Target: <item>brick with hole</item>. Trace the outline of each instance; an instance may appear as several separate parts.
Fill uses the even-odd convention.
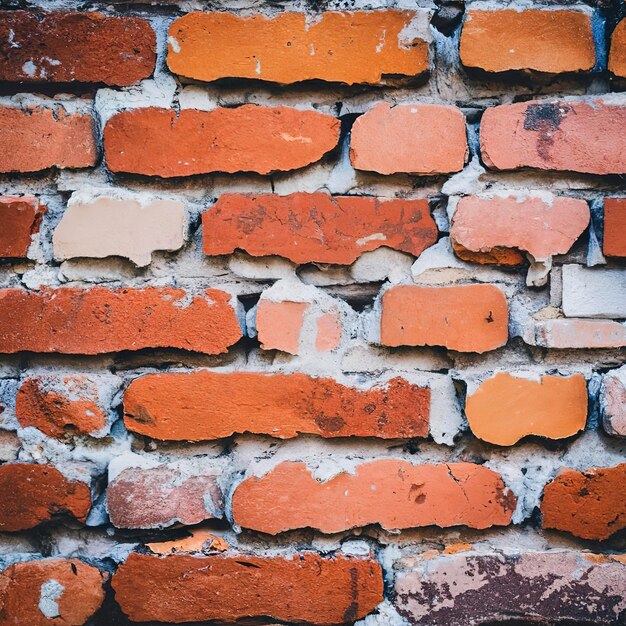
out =
[[[595,97],[587,99],[572,98],[560,100],[534,101],[503,105],[487,108],[482,117],[480,128],[480,146],[482,159],[488,168],[499,170],[512,170],[522,168],[532,168],[542,170],[567,171],[602,175],[626,173],[626,153],[622,148],[626,139],[626,102],[620,97]]]
[[[604,540],[626,527],[626,462],[612,467],[588,469],[582,472],[568,469],[562,470],[553,481],[547,484],[544,490],[541,508],[543,528],[564,531],[580,538],[599,541]]]
[[[42,219],[46,212],[46,207],[41,204],[37,198],[28,196],[0,196],[0,258],[19,259],[26,259],[34,236],[38,233]]]
[[[43,559],[13,563],[0,572],[0,626],[46,626],[52,624],[58,624],[64,626],[83,626],[102,605],[105,595],[103,587],[108,576],[95,567],[75,558],[45,558]]]
[[[626,258],[626,198],[606,198],[604,204],[603,252],[605,256],[612,257]]]
[[[397,105],[393,106],[387,103],[380,103],[357,118],[352,128],[350,143],[350,157],[354,169],[383,174],[408,173],[420,175],[434,175],[456,172],[463,169],[468,153],[465,118],[461,110],[453,106],[424,104]]]
[[[504,293],[495,285],[472,285],[429,287],[409,285],[398,285],[385,290],[381,299],[380,344],[391,347],[406,346],[442,346],[455,351],[480,353],[496,349],[506,344],[508,337],[508,304]]]
[[[460,55],[463,65],[472,68],[478,68],[487,72],[503,72],[513,70],[532,70],[554,74],[568,72],[591,71],[595,64],[595,50],[590,13],[573,10],[510,9],[500,10],[469,10],[466,14],[460,41]]]
[[[259,372],[217,372],[209,370],[198,370],[191,372],[151,374],[137,378],[128,387],[124,397],[124,419],[127,428],[133,432],[161,440],[211,440],[244,433],[264,434],[283,439],[293,438],[301,434],[313,434],[328,438],[357,436],[386,438],[427,437],[429,432],[430,388],[411,383],[400,376],[369,385],[342,384],[331,378],[317,378],[302,373],[278,374]]]
[[[299,110],[283,106],[272,107],[247,104],[234,108],[218,108],[208,111],[185,109],[178,112],[168,109],[150,107],[123,111],[111,116],[104,129],[104,146],[107,166],[113,172],[123,172],[164,178],[181,177],[214,172],[234,173],[239,172],[253,172],[261,174],[298,169],[319,161],[325,154],[335,148],[339,139],[339,119],[313,110]]]
[[[333,196],[322,192],[312,193],[297,192],[286,196],[271,194],[222,194],[211,208],[203,213],[203,250],[209,256],[234,253],[238,248],[253,256],[278,255],[299,264],[314,262],[350,265],[364,253],[384,246],[416,256],[436,241],[438,232],[427,200],[382,199],[358,196]]]
[[[98,153],[94,135],[94,122],[90,114],[70,112],[59,104],[55,109],[37,106],[29,106],[22,108],[0,106],[0,138],[3,148],[0,152],[0,173],[19,172],[36,172],[55,167],[60,169],[71,168],[87,168],[95,165]]]
[[[312,19],[303,13],[285,12],[273,17],[259,15],[239,16],[224,12],[188,13],[173,22],[169,29],[167,65],[173,73],[197,80],[210,81],[226,78],[246,78],[288,84],[306,80],[318,80],[347,83],[378,83],[388,75],[410,77],[420,75],[429,69],[429,39],[426,12],[378,10],[370,11],[323,12]]]
[[[0,80],[24,83],[70,83],[75,82],[98,83],[115,86],[126,86],[150,77],[155,67],[156,55],[156,36],[148,20],[131,17],[115,17],[96,12],[69,12],[61,11],[37,14],[29,11],[3,11],[0,15],[0,55],[4,60],[0,67]]]
[[[147,348],[174,348],[210,354],[224,353],[243,336],[230,293],[209,288],[201,295],[191,296],[181,289],[162,287],[130,288],[113,290],[100,287],[85,289],[68,287],[35,292],[7,288],[0,291],[0,353],[35,352],[73,354],[102,354],[120,351],[135,351]]]
[[[415,464],[390,458],[360,463],[350,472],[342,472],[327,479],[318,479],[304,462],[284,461],[263,476],[248,476],[236,488],[232,497],[232,513],[234,522],[241,527],[273,535],[292,529],[313,528],[325,533],[335,533],[376,523],[388,531],[435,525],[443,528],[462,525],[478,529],[509,525],[517,499],[506,487],[500,475],[484,466],[469,463]]]
[[[175,555],[160,557],[132,553],[113,576],[112,583],[116,600],[124,613],[134,622],[156,621],[170,623],[216,621],[230,623],[246,618],[263,617],[289,623],[325,625],[351,622],[366,617],[383,599],[382,568],[373,556],[357,557],[343,555],[325,556],[306,551],[284,556],[254,556],[230,551],[220,555],[207,556]]]
[[[84,523],[91,507],[90,487],[84,483],[67,479],[55,466],[24,463],[8,463],[0,466],[0,531],[12,532],[30,529],[59,517],[68,516]]]

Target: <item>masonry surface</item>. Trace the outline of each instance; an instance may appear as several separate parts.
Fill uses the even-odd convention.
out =
[[[386,626],[626,625],[626,3],[622,0],[275,0],[0,0],[0,626],[128,626],[132,624],[270,624]]]

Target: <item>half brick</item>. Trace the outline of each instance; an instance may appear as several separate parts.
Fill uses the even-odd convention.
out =
[[[22,259],[26,258],[34,235],[39,231],[40,224],[46,209],[35,197],[26,197],[0,196],[0,258]]]
[[[626,198],[607,198],[604,202],[604,221],[603,252],[605,256],[626,258]]]
[[[608,69],[615,75],[622,78],[626,78],[626,19],[622,19],[618,24],[612,33],[608,65]]]

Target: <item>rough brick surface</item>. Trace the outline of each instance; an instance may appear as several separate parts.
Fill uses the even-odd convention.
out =
[[[253,256],[278,255],[300,264],[311,262],[342,264],[352,264],[361,254],[384,246],[417,256],[437,240],[437,228],[431,216],[427,200],[388,200],[351,196],[332,196],[322,193],[296,193],[288,196],[227,194],[221,196],[216,203],[203,214],[203,244],[205,255],[229,254],[240,248]]]
[[[611,371],[604,376],[600,392],[600,404],[603,420],[603,425],[606,432],[614,436],[626,437],[626,366],[622,366],[621,368]]]
[[[403,285],[394,287],[384,293],[382,300],[381,343],[387,346],[444,346],[452,350],[480,353],[503,346],[508,339],[508,309],[506,297],[497,287],[490,285],[475,285],[448,287],[424,287]]]
[[[592,468],[582,472],[571,470],[564,470],[550,483],[545,487],[541,508],[543,528],[560,530],[585,539],[603,540],[626,527],[626,464],[605,468]]]
[[[331,379],[311,377],[300,373],[287,375],[246,372],[219,373],[206,370],[189,373],[158,374],[141,377],[131,383],[124,396],[125,424],[131,430],[157,439],[174,440],[203,440],[227,437],[235,433],[251,432],[289,439],[300,433],[308,433],[329,437],[368,436],[388,438],[428,436],[430,394],[428,389],[414,385],[399,377],[384,384],[362,390],[340,384]]]
[[[67,480],[54,466],[22,463],[0,465],[0,530],[11,532],[32,528],[57,516],[68,515],[84,522],[90,509],[91,503],[89,487],[83,482]]]
[[[580,349],[591,348],[618,348],[626,346],[626,324],[608,320],[572,319],[565,319],[561,318],[542,321],[536,324],[536,333],[535,340],[537,345],[558,349],[576,348]]]
[[[533,70],[550,73],[590,71],[595,66],[595,49],[592,31],[591,16],[587,13],[570,10],[509,10],[468,10],[462,31],[460,45],[461,61],[465,66],[479,68],[488,72],[501,72],[511,70]]]
[[[39,230],[40,224],[46,210],[36,198],[28,197],[0,196],[0,258],[8,258],[19,259],[26,258],[33,237]]]
[[[459,109],[449,106],[421,104],[392,106],[382,102],[358,118],[352,127],[350,149],[351,160],[355,169],[387,174],[403,172],[425,175],[455,172],[463,168],[468,152],[464,114]]]
[[[613,32],[611,38],[611,42],[608,65],[608,69],[615,75],[619,77],[626,78],[626,20],[623,19],[616,27]]]
[[[626,318],[626,268],[603,269],[598,271],[574,264],[563,265],[562,278],[562,306],[564,314],[568,317],[597,318]]]
[[[421,15],[408,11],[383,10],[377,11],[326,12],[309,24],[304,14],[287,12],[272,18],[256,15],[241,17],[224,12],[187,14],[174,22],[169,29],[168,65],[173,73],[207,82],[223,78],[244,78],[286,83],[315,79],[348,83],[377,83],[386,75],[415,76],[429,70],[428,41],[414,33],[414,23],[423,21]],[[239,43],[235,48],[231,43],[234,39]]]
[[[0,15],[0,54],[5,60],[0,66],[0,80],[26,82],[81,82],[104,83],[108,85],[130,85],[151,75],[155,66],[156,54],[156,36],[147,20],[128,17],[109,17],[97,12],[56,12],[38,15],[27,11],[3,11]]]
[[[553,439],[560,439],[574,435],[585,427],[587,416],[587,389],[584,377],[580,374],[567,377],[553,376],[527,377],[522,374],[511,374],[502,371],[484,382],[466,399],[466,413],[471,430],[477,437],[497,445],[513,445],[526,435],[537,435]]]
[[[604,204],[604,226],[603,249],[604,255],[612,257],[626,257],[626,198],[607,198]]]
[[[97,154],[92,116],[80,113],[68,113],[61,106],[54,110],[40,107],[29,107],[24,109],[0,106],[0,138],[3,148],[0,154],[0,172],[36,172],[53,167],[64,168],[85,168],[95,165]]]
[[[96,568],[77,559],[50,558],[46,559],[15,563],[0,572],[0,626],[17,626],[21,624],[32,626],[46,626],[50,624],[59,624],[65,626],[82,626],[101,607],[104,597],[103,584],[106,576]]]
[[[622,174],[626,172],[626,155],[621,147],[626,139],[626,105],[604,103],[600,97],[589,101],[534,101],[488,108],[482,118],[480,130],[480,142],[482,159],[488,167],[500,170],[509,170],[526,167],[544,170],[558,170],[597,174]]]
[[[214,172],[256,172],[261,174],[297,169],[315,162],[336,146],[339,135],[339,121],[331,116],[308,110],[298,110],[286,107],[268,107],[252,105],[244,105],[236,108],[218,108],[211,111],[183,110],[178,113],[167,109],[145,108],[121,112],[111,118],[104,129],[104,144],[107,165],[112,172],[126,172],[167,178]]]
[[[431,465],[413,465],[407,462],[389,459],[368,462],[357,466],[354,474],[342,473],[323,482],[316,480],[303,462],[284,462],[264,476],[246,478],[233,493],[233,520],[242,527],[272,534],[292,529],[312,527],[326,533],[334,533],[375,523],[386,529],[401,529],[434,525],[445,527],[461,525],[478,528],[509,524],[516,500],[514,495],[507,489],[499,475],[485,467],[466,463]]]
[[[180,622],[214,620],[229,622],[246,617],[265,616],[288,623],[333,624],[357,620],[371,612],[382,599],[383,584],[381,567],[375,559],[342,556],[322,557],[309,551],[288,557],[258,557],[239,554],[204,557],[177,555],[160,557],[131,554],[115,575],[112,582],[117,602],[132,621]]]
[[[12,353],[24,351],[76,354],[100,354],[124,350],[165,347],[215,354],[223,353],[241,337],[241,329],[228,293],[212,288],[186,302],[187,295],[183,290],[171,288],[155,288],[111,290],[98,287],[88,290],[65,288],[34,293],[19,289],[0,289],[0,353]]]

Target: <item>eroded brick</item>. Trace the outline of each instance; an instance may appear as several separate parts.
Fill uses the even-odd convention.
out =
[[[626,437],[626,365],[607,373],[603,378],[600,391],[600,405],[604,429],[609,434],[622,437]]]
[[[604,200],[604,222],[603,251],[604,255],[612,257],[626,257],[626,198],[609,198]]]
[[[0,196],[0,258],[26,259],[33,237],[39,230],[40,224],[46,209],[35,197],[29,197]]]

